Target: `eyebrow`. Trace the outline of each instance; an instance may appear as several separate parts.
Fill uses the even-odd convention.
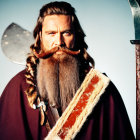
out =
[[[62,33],[69,32],[73,33],[73,29],[66,29],[62,31],[60,32]],[[53,30],[49,29],[51,30],[46,30],[45,33],[49,33],[52,32],[57,33],[57,30]]]

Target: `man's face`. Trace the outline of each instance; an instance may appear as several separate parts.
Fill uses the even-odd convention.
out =
[[[69,48],[73,48],[74,46],[75,35],[73,29],[71,16],[63,15],[48,15],[50,16],[46,16],[44,19],[42,30],[42,42],[44,51],[48,51],[57,46],[61,46],[71,49]],[[56,54],[59,54],[57,55],[64,53],[61,51],[57,51]]]
[[[63,112],[75,94],[80,85],[79,74],[79,66],[77,57],[73,56],[74,52],[77,52],[69,49],[74,48],[75,36],[73,29],[71,16],[61,15],[52,15],[50,16],[45,16],[42,28],[41,47],[42,47],[44,52],[48,55],[47,52],[51,52],[52,49],[58,48],[52,55],[44,59],[40,59],[37,72],[37,82],[40,95],[44,100],[49,100],[49,104],[56,107],[61,107],[61,108]],[[65,47],[62,50],[61,47]],[[67,53],[71,51],[73,53]]]

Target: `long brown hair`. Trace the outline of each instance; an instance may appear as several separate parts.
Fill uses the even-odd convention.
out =
[[[35,43],[31,45],[31,53],[27,59],[26,70],[26,80],[29,85],[30,85],[28,89],[26,91],[27,97],[31,108],[36,101],[38,96],[37,91],[36,77],[37,65],[39,62],[39,58],[34,54],[40,54],[42,50],[41,51],[41,47],[40,42],[41,44],[40,34],[42,31],[42,24],[44,20],[45,16],[50,15],[71,15],[75,33],[75,45],[74,49],[76,50],[80,50],[80,55],[79,53],[78,57],[80,64],[80,79],[83,79],[87,70],[88,70],[90,63],[94,68],[94,61],[86,51],[88,47],[84,39],[85,38],[85,34],[80,24],[76,15],[75,14],[75,10],[69,3],[65,2],[52,2],[43,6],[40,10],[39,16],[37,20],[37,23],[34,29],[33,34],[33,35],[35,39]]]

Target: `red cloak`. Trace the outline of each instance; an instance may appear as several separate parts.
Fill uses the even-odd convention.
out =
[[[25,80],[25,70],[17,74],[8,84],[5,89],[0,98],[0,139],[3,140],[40,140],[44,139],[48,132],[47,131],[45,127],[46,126],[40,126],[39,109],[35,110],[29,107],[27,98],[25,93],[23,92],[27,89],[28,85]],[[111,81],[105,92],[90,115],[80,131],[75,138],[75,140],[134,140],[135,138],[133,132],[127,113],[123,102],[120,95],[115,87]]]

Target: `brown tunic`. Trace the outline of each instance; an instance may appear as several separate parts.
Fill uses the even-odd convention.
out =
[[[42,140],[47,134],[48,133],[45,127],[46,126],[40,126],[39,115],[39,110],[35,110],[30,108],[28,104],[27,98],[24,92],[27,88],[28,86],[26,83],[24,73],[25,75],[25,71],[26,70],[22,71],[18,74],[9,82],[4,91],[0,99],[0,139],[3,140]],[[119,93],[118,92],[116,88],[111,81],[109,85],[106,90],[106,91],[102,96],[100,100],[90,115],[80,131],[75,138],[75,140],[135,140],[134,136],[130,122],[124,105]]]

